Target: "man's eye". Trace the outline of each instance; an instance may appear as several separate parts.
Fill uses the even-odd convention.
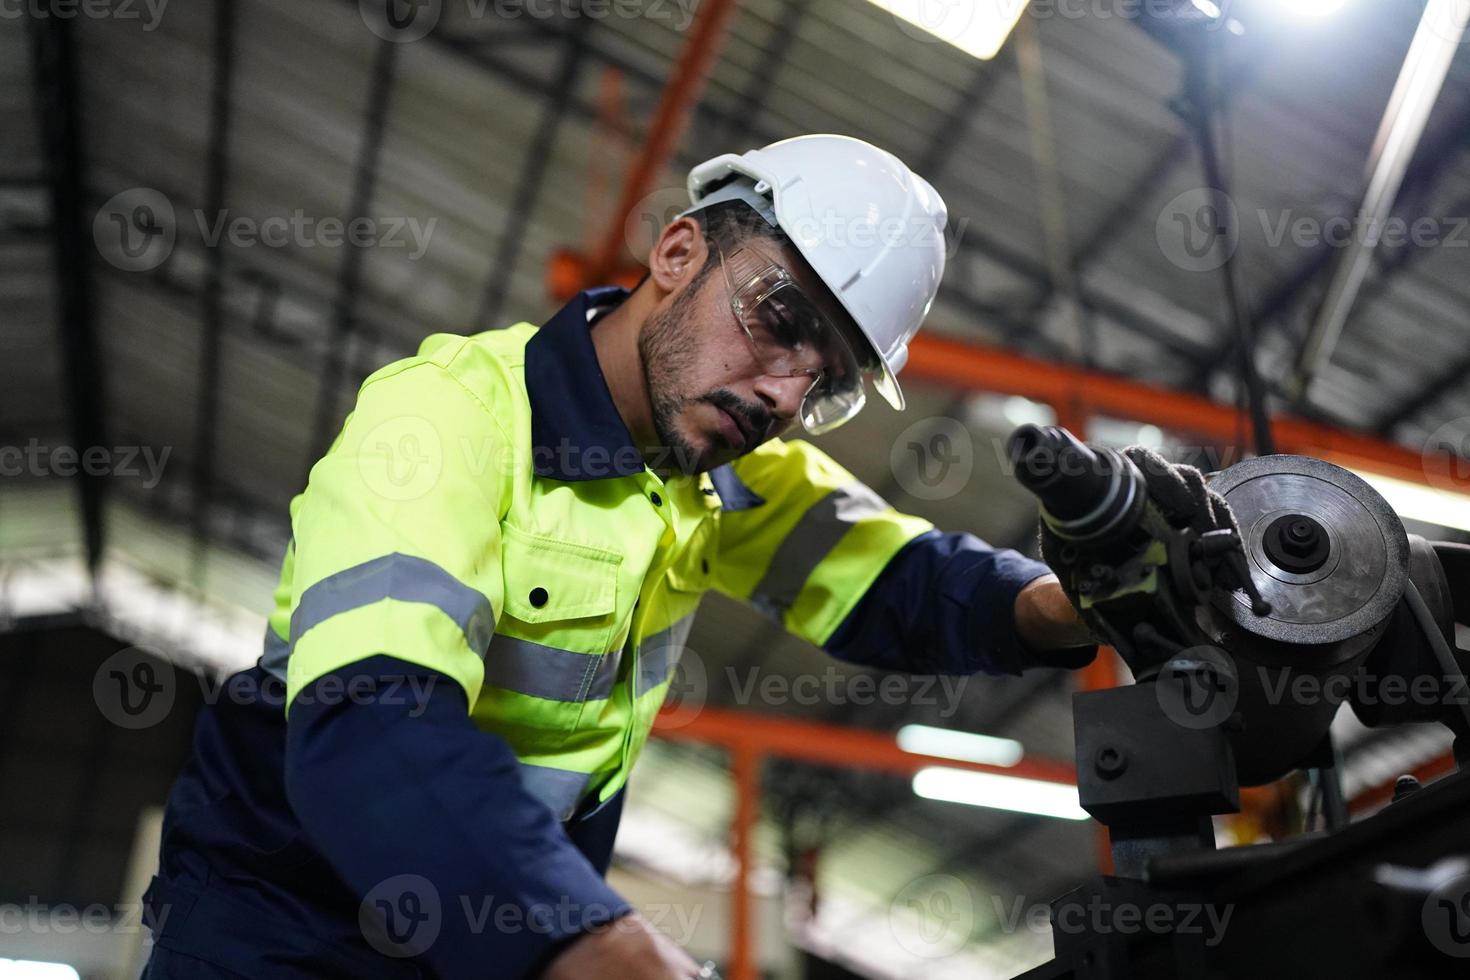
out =
[[[797,347],[805,338],[799,320],[783,304],[767,303],[762,320],[766,328],[775,340],[785,346]]]

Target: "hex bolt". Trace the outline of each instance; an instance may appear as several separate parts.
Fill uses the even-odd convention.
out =
[[[1097,751],[1094,762],[1096,771],[1100,777],[1110,780],[1118,777],[1126,770],[1128,762],[1126,753],[1120,748],[1113,746],[1104,746]]]

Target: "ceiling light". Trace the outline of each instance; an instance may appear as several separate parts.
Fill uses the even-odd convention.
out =
[[[1090,817],[1080,806],[1077,788],[1073,786],[1005,775],[939,767],[926,767],[914,775],[912,783],[913,792],[922,798],[1073,820],[1086,820]]]
[[[973,0],[967,3],[945,2],[941,0],[870,0],[874,5],[898,18],[906,31],[916,28],[928,36],[948,43],[980,60],[989,60],[997,54],[1027,6],[1027,0]]]
[[[1470,531],[1470,496],[1427,486],[1422,484],[1355,469],[1355,473],[1381,494],[1391,507],[1402,517],[1442,527]]]
[[[1005,767],[1017,765],[1023,755],[1023,746],[1015,740],[922,725],[912,724],[901,727],[896,736],[899,747],[906,752]]]
[[[1346,0],[1279,0],[1280,8],[1289,13],[1307,17],[1322,17],[1335,13],[1345,5]]]
[[[25,960],[0,959],[0,980],[79,980],[79,975],[76,969],[66,964]]]

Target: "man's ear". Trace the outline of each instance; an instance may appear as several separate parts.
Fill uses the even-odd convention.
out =
[[[707,259],[708,251],[702,228],[696,220],[686,216],[677,219],[664,228],[649,255],[650,277],[662,295],[672,293],[689,283],[703,267]]]

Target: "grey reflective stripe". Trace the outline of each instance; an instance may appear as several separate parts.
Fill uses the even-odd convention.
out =
[[[441,610],[460,626],[472,650],[483,658],[494,630],[494,615],[490,602],[481,592],[464,584],[438,565],[423,558],[395,553],[370,560],[330,576],[307,588],[291,618],[290,638],[292,648],[308,630],[334,616],[386,599],[429,604]]]
[[[275,634],[273,629],[267,624],[262,653],[257,664],[270,675],[281,681],[286,681],[286,668],[290,653],[290,643]]]
[[[683,650],[694,619],[693,613],[679,619],[669,627],[647,637],[640,646],[634,697],[639,697],[668,680]]]
[[[565,821],[573,814],[588,786],[591,778],[589,774],[534,765],[522,762],[520,768],[522,785],[530,794],[548,806],[557,816],[559,820]]]
[[[722,511],[738,511],[762,505],[766,502],[764,498],[757,494],[746,485],[734,470],[732,464],[726,464],[709,471],[710,480],[720,498]]]
[[[766,572],[753,591],[750,604],[779,625],[785,612],[795,601],[807,579],[855,523],[888,509],[886,502],[867,486],[854,482],[833,491],[808,510],[778,547]]]
[[[566,702],[580,702],[608,698],[612,692],[621,656],[621,650],[599,655],[574,652],[504,635],[495,635],[485,659],[485,683],[500,688],[545,699]]]

